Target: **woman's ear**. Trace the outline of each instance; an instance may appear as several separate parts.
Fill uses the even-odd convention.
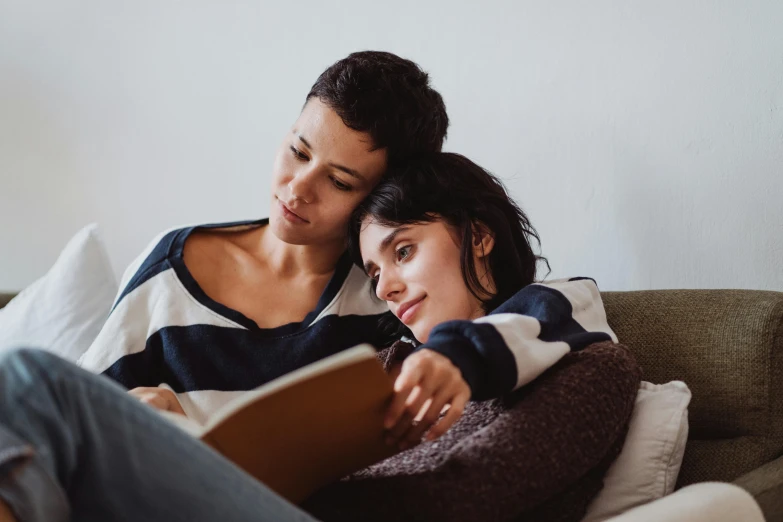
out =
[[[495,241],[494,233],[483,223],[479,222],[473,223],[473,249],[474,255],[478,258],[482,258],[488,256],[494,247]]]

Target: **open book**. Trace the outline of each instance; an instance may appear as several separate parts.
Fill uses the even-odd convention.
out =
[[[289,373],[231,401],[216,411],[204,426],[174,413],[163,412],[167,418],[192,435],[202,440],[282,496],[295,503],[301,502],[319,488],[342,477],[394,454],[399,450],[384,443],[383,419],[393,394],[393,383],[376,357],[375,349],[369,345],[359,345]]]

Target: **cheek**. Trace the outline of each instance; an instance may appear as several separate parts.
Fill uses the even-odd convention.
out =
[[[354,210],[369,192],[355,190],[348,192],[340,191],[335,189],[331,181],[327,180],[326,182],[318,185],[319,200],[323,212],[334,218],[334,221],[342,222],[346,223]]]
[[[328,186],[320,186],[318,203],[313,210],[317,214],[319,223],[327,234],[333,234],[344,235],[347,231],[350,217],[355,207],[360,203],[363,196],[359,195],[345,195]]]
[[[443,316],[439,320],[457,320],[470,318],[471,312],[471,295],[463,278],[459,257],[459,252],[455,249],[454,251],[444,252],[436,262],[431,263],[433,267],[432,280],[437,282],[438,304]]]
[[[272,182],[273,186],[278,186],[288,182],[292,174],[292,169],[289,161],[287,157],[284,153],[278,153],[275,158],[273,165],[272,178]]]

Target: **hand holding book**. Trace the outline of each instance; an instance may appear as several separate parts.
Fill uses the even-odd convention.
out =
[[[384,421],[384,426],[388,431],[386,438],[387,444],[398,446],[401,451],[414,446],[420,442],[426,431],[428,440],[433,440],[443,434],[459,419],[471,395],[471,391],[458,368],[446,357],[434,351],[423,349],[413,353],[403,361],[399,374],[394,380],[394,396]],[[441,413],[448,406],[448,411],[444,417],[439,419]]]
[[[171,389],[163,387],[137,387],[127,392],[141,401],[141,402],[161,411],[166,411],[185,416],[186,414],[175,394]]]

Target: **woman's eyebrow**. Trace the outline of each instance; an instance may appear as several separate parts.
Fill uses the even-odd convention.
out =
[[[366,181],[366,178],[356,170],[342,165],[333,163],[329,163],[330,166],[347,174],[361,181]],[[312,147],[310,143],[298,132],[295,129],[293,132],[297,137],[306,147],[312,151]]]
[[[371,261],[365,262],[363,266],[365,273],[369,275],[371,271],[375,266],[375,264]]]
[[[379,252],[383,253],[384,251],[388,249],[398,235],[409,230],[411,228],[407,226],[403,226],[394,229],[380,242]],[[375,267],[375,264],[371,261],[369,261],[364,264],[364,269],[366,273],[369,273],[371,269]]]
[[[312,148],[309,142],[299,133],[295,130],[293,132],[297,137],[306,147],[311,148]]]
[[[355,170],[338,164],[333,163],[329,163],[330,166],[343,172],[361,181],[366,181],[365,177]]]
[[[411,228],[406,226],[395,228],[392,232],[391,232],[381,241],[380,248],[381,252],[385,251],[394,241],[398,235],[409,230]]]

